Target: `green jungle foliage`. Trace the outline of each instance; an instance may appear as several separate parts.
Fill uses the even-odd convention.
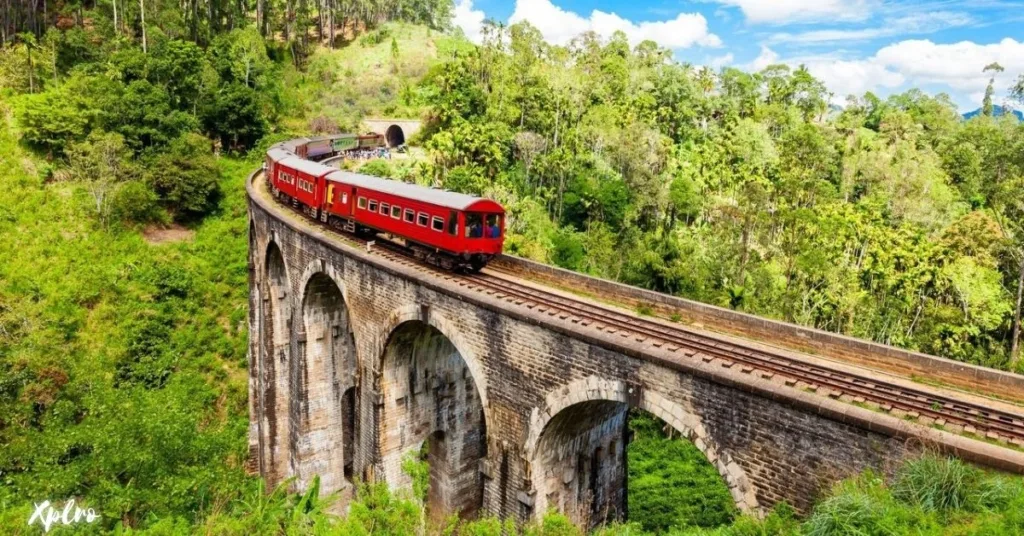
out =
[[[627,449],[628,465],[628,509],[630,519],[643,530],[654,533],[660,533],[676,527],[715,527],[730,523],[737,514],[732,498],[724,481],[716,469],[692,442],[679,436],[672,428],[648,413],[636,409],[630,416],[630,429],[633,435]]]
[[[1024,126],[985,116],[961,122],[947,98],[912,91],[883,100],[871,94],[851,98],[840,113],[827,108],[827,89],[804,69],[771,66],[758,73],[703,69],[670,61],[668,52],[647,41],[632,48],[621,34],[605,42],[586,34],[567,47],[550,46],[527,24],[489,26],[479,47],[448,31],[451,0],[300,3],[288,0],[54,2],[40,15],[37,2],[13,2],[0,40],[0,533],[38,534],[25,524],[34,500],[74,498],[104,515],[98,524],[53,533],[226,534],[581,534],[556,513],[520,530],[492,519],[425,527],[423,463],[406,463],[420,484],[414,493],[365,484],[344,520],[327,513],[331,498],[266,489],[243,469],[247,453],[246,221],[243,182],[267,145],[294,135],[355,130],[365,115],[423,116],[427,125],[405,159],[363,165],[368,173],[491,196],[509,208],[509,252],[673,294],[993,367],[1018,368],[1017,349],[1024,265]],[[635,441],[629,450],[632,524],[607,527],[602,535],[678,534],[1023,534],[1022,482],[986,474],[955,461],[927,458],[905,465],[891,482],[869,473],[841,483],[803,520],[783,504],[762,520],[737,515],[719,476],[692,444],[665,435],[656,421],[643,414],[632,419]],[[142,233],[174,222],[195,235],[181,242],[146,241]],[[1024,80],[1011,92],[1024,101]]]

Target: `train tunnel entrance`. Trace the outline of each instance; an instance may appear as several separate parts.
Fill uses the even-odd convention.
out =
[[[403,130],[398,124],[393,124],[385,131],[385,139],[388,147],[393,148],[405,144],[406,138]]]

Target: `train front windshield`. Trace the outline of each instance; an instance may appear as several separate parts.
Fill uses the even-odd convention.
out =
[[[466,238],[499,238],[502,233],[502,214],[471,213],[467,213],[466,217],[465,234]]]

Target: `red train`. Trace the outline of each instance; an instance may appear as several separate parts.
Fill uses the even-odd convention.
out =
[[[405,243],[417,257],[449,269],[478,271],[493,257],[501,253],[504,239],[504,208],[494,201],[469,195],[344,171],[302,158],[312,152],[324,157],[323,146],[339,146],[324,138],[292,140],[274,145],[267,152],[264,170],[272,193],[279,199],[295,202],[311,217],[349,232],[382,233]]]

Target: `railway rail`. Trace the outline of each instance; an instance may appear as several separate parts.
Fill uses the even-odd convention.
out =
[[[878,375],[852,373],[809,362],[785,353],[747,346],[684,326],[635,314],[524,284],[514,276],[495,267],[489,267],[477,274],[455,274],[414,258],[408,248],[396,242],[367,239],[307,218],[307,222],[330,229],[351,243],[364,247],[389,260],[456,283],[468,289],[485,293],[499,299],[587,327],[622,336],[708,363],[718,361],[723,368],[738,367],[741,372],[850,403],[857,404],[916,421],[923,425],[933,425],[1024,448],[1024,411],[1019,413],[889,381]]]

